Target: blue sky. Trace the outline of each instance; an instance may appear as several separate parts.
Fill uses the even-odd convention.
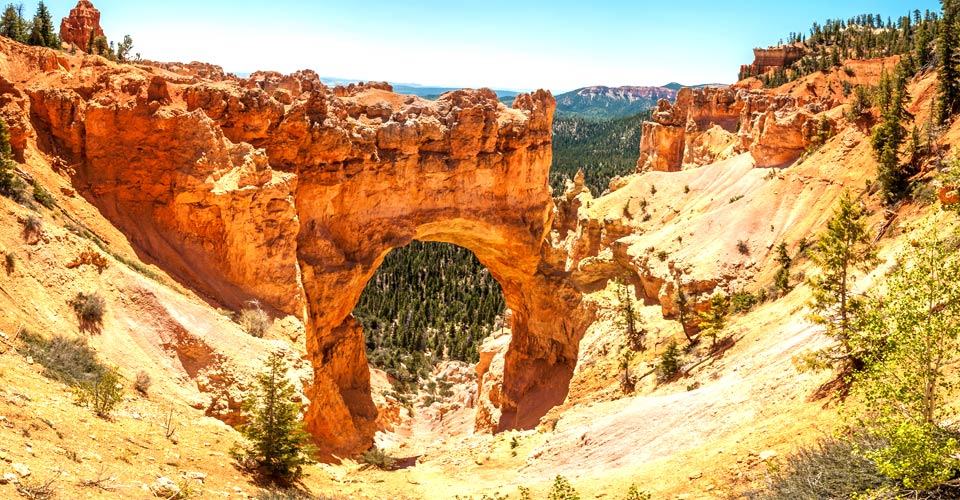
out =
[[[215,63],[234,73],[263,69],[287,72],[308,68],[326,76],[435,85],[521,89],[545,88],[563,91],[589,85],[661,85],[673,80],[688,84],[733,82],[740,64],[751,62],[753,46],[775,44],[791,32],[808,32],[812,23],[869,12],[895,18],[915,9],[940,11],[937,0],[893,1],[796,0],[791,2],[726,0],[647,1],[489,0],[481,2],[424,0],[307,1],[287,0],[166,0],[160,3],[124,0],[92,0],[102,14],[102,25],[112,41],[130,33],[142,57],[161,61],[201,61]],[[46,2],[58,24],[77,0],[50,0]],[[24,0],[26,12],[33,13],[36,3]]]

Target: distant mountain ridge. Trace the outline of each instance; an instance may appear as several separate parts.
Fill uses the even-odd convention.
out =
[[[681,84],[677,82],[671,82],[662,86],[665,88],[668,88],[677,91],[682,88],[687,87],[693,88],[716,87],[726,87],[730,84],[720,83],[712,83],[691,85],[687,85]]]
[[[633,115],[644,111],[654,106],[661,99],[675,100],[677,90],[664,87],[636,86],[609,87],[605,86],[591,86],[578,89],[556,96],[558,116],[576,116],[593,119],[607,119]]]

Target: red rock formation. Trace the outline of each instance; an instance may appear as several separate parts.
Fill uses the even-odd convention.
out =
[[[79,0],[75,8],[71,10],[69,16],[62,19],[60,30],[60,35],[61,39],[64,44],[71,44],[77,48],[84,51],[88,51],[92,31],[94,37],[100,37],[105,36],[100,24],[100,13],[89,0]]]
[[[777,68],[784,68],[792,64],[802,58],[804,54],[804,48],[799,45],[782,46],[753,49],[755,58],[752,64],[741,66],[740,74],[754,76],[761,75]]]
[[[447,92],[436,101],[393,94],[385,83],[327,89],[311,71],[288,76],[269,73],[212,81],[168,67],[115,65],[97,57],[70,57],[51,70],[68,67],[51,79],[41,72],[47,51],[0,40],[0,51],[8,56],[0,67],[0,86],[12,88],[0,102],[17,135],[36,138],[17,154],[57,157],[70,167],[75,187],[126,234],[140,254],[203,294],[234,308],[255,297],[271,309],[306,318],[307,350],[314,367],[314,383],[309,389],[308,426],[327,452],[352,454],[371,445],[376,421],[361,328],[350,314],[364,287],[388,252],[413,240],[452,242],[472,250],[500,283],[513,316],[511,341],[503,360],[503,377],[486,385],[476,427],[494,430],[534,426],[547,409],[563,401],[577,359],[578,343],[590,319],[565,271],[543,243],[554,211],[548,179],[554,98],[544,91],[517,96],[512,109],[500,104],[492,90]]]
[[[796,160],[809,146],[811,138],[816,134],[814,115],[830,107],[829,96],[821,99],[813,97],[804,98],[787,95],[777,95],[760,90],[752,90],[725,88],[708,88],[704,89],[681,89],[674,105],[662,99],[653,115],[655,122],[644,122],[637,171],[674,171],[706,165],[744,151],[750,151],[758,166],[778,166]]]

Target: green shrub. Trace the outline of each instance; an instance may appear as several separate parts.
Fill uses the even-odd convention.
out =
[[[548,494],[548,500],[581,500],[581,498],[574,488],[570,484],[567,479],[560,475],[557,475],[551,488]]]
[[[644,491],[640,491],[635,485],[631,485],[624,500],[652,500],[652,495],[648,492]]]
[[[32,186],[33,190],[32,193],[35,200],[47,209],[52,209],[56,204],[55,200],[52,195],[35,180],[34,179]]]
[[[77,387],[76,394],[78,404],[90,407],[99,417],[108,418],[118,403],[122,400],[123,394],[122,380],[118,372],[114,369],[107,369],[99,373],[93,380],[81,382]]]
[[[78,292],[74,298],[68,302],[74,310],[77,316],[80,326],[81,331],[85,331],[98,332],[102,326],[103,317],[105,309],[105,301],[97,292],[91,293]]]
[[[5,255],[5,266],[7,274],[10,274],[14,272],[16,267],[16,256],[14,252],[8,251]]]
[[[367,467],[373,467],[382,470],[392,470],[396,465],[396,460],[392,457],[382,450],[375,446],[358,456],[357,461]]]
[[[671,380],[679,372],[682,362],[682,351],[679,345],[676,341],[671,339],[667,345],[663,353],[660,357],[660,360],[656,367],[659,381],[663,382]]]
[[[80,338],[66,338],[62,336],[55,336],[48,340],[34,333],[28,329],[24,329],[21,334],[23,343],[19,350],[22,355],[30,357],[43,368],[42,375],[72,385],[82,382],[95,379],[108,369],[97,360],[95,352],[88,346],[86,339]]]
[[[761,301],[761,296],[742,291],[740,291],[732,294],[730,298],[730,303],[731,311],[735,313],[743,313],[748,311],[754,307],[757,303]]]

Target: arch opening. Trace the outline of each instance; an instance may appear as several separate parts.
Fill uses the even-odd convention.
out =
[[[377,431],[394,432],[389,437],[416,443],[432,437],[445,437],[473,431],[479,388],[477,370],[480,344],[488,337],[496,335],[501,341],[509,338],[503,321],[506,304],[499,284],[470,250],[451,244],[413,240],[408,246],[391,250],[366,285],[352,313],[364,330],[365,351],[371,367],[371,388],[380,413],[377,419]]]

